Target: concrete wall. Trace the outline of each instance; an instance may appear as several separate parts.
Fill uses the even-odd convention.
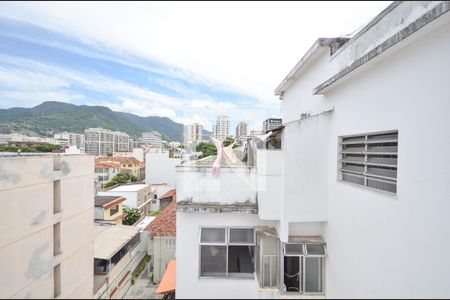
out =
[[[66,298],[78,297],[91,298],[93,291],[93,255],[94,157],[84,155],[62,156],[58,159],[48,154],[24,157],[0,157],[0,204],[6,213],[2,218],[0,230],[0,298],[54,298],[54,288],[53,268],[60,263],[61,270],[61,297]],[[60,180],[61,211],[54,215],[53,208],[54,203],[53,180]],[[54,255],[53,225],[59,223],[61,235],[57,237],[61,246],[61,253]],[[59,170],[54,171],[54,165],[59,165]],[[60,163],[54,162],[60,159]]]
[[[171,260],[176,259],[175,255],[176,253],[176,237],[154,237],[153,241],[150,243],[152,248],[153,260],[154,267],[153,270],[153,282],[158,283],[163,276],[168,265]]]
[[[450,87],[447,83],[450,73],[450,39],[450,13],[442,16],[385,53],[380,59],[369,62],[358,75],[331,89],[323,95],[312,96],[311,90],[320,83],[320,72],[328,72],[329,55],[325,51],[285,93],[283,101],[283,120],[299,120],[301,112],[314,109],[318,112],[334,107],[334,111],[298,122],[292,122],[286,126],[284,144],[285,174],[283,219],[290,221],[319,222],[326,238],[328,251],[326,278],[327,296],[332,298],[353,297],[406,297],[411,298],[428,297],[449,297],[450,287],[447,283],[450,276],[450,258],[447,254],[450,243],[450,220],[447,215],[450,208],[450,175],[448,171],[450,146],[448,117],[450,113]],[[374,190],[338,180],[338,136],[382,131],[399,130],[397,194]],[[427,5],[417,4],[418,9]]]
[[[257,155],[257,172],[258,176],[257,180],[258,190],[258,211],[259,217],[263,220],[280,220],[282,208],[282,190],[283,180],[282,176],[283,170],[283,152],[280,150],[258,150]]]
[[[174,187],[175,185],[175,179],[176,173],[175,166],[181,164],[181,159],[177,158],[169,158],[169,152],[162,152],[158,153],[145,153],[145,182],[148,184],[161,184],[165,183],[169,186]]]
[[[256,203],[256,173],[250,168],[245,167],[229,168],[224,167],[220,169],[218,176],[213,175],[211,168],[188,166],[179,166],[177,169],[177,202],[190,200],[196,203],[209,203],[214,202],[222,204],[245,203],[243,202]]]

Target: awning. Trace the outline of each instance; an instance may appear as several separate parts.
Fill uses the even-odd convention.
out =
[[[169,263],[167,268],[162,278],[156,291],[157,294],[166,293],[170,292],[175,291],[176,287],[176,261],[172,259]]]

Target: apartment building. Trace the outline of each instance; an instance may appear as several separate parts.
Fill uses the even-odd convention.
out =
[[[0,298],[91,298],[93,294],[93,259],[94,175],[94,157],[83,155],[37,155],[29,155],[11,156],[1,155],[0,160],[0,204],[6,213],[2,217],[0,229]]]
[[[212,174],[214,160],[200,160],[177,167],[177,251],[176,294],[178,298],[305,298],[446,298],[450,296],[450,259],[447,248],[450,240],[449,197],[450,175],[448,171],[450,146],[448,116],[450,110],[448,78],[450,74],[450,42],[450,2],[394,2],[351,38],[319,38],[282,81],[275,92],[282,100],[282,112],[281,149],[255,149],[255,166],[229,162],[222,163],[217,175]]]
[[[136,265],[135,262],[139,263],[141,257],[138,252],[141,239],[140,229],[134,226],[100,223],[95,223],[95,228],[94,251],[93,250],[95,279],[94,288],[94,299],[122,299],[131,285],[131,277]]]
[[[114,133],[113,131],[114,137],[114,152],[127,152],[131,150],[130,147],[130,138],[128,134],[121,132],[115,131]]]
[[[84,142],[85,144],[84,138],[84,134],[75,133],[69,132],[60,132],[62,133],[58,133],[54,134],[54,138],[55,144],[63,146],[75,146],[82,151],[84,151]]]
[[[196,144],[202,140],[203,138],[203,127],[202,125],[197,123],[192,123],[194,124],[185,125],[184,128],[184,143],[187,144]]]
[[[243,142],[247,137],[247,123],[243,122],[240,122],[236,127],[236,139],[237,143],[242,144]]]
[[[276,128],[280,127],[282,124],[282,118],[267,118],[263,123],[263,132],[265,133]]]
[[[230,134],[229,127],[230,129],[230,124],[229,117],[227,116],[217,116],[216,124],[215,129],[215,136],[217,139],[222,141],[226,139]]]
[[[113,154],[115,149],[114,144],[114,133],[109,130],[101,128],[90,128],[85,130],[85,153],[100,156],[105,156],[109,154]]]
[[[160,148],[161,146],[162,141],[161,140],[161,135],[159,132],[155,131],[150,131],[152,132],[146,132],[142,133],[142,137],[141,140],[145,145],[148,145],[154,147]]]

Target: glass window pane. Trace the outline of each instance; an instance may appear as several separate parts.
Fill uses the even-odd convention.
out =
[[[207,277],[226,277],[226,259],[227,251],[226,246],[207,245],[202,245],[200,251],[200,276]]]
[[[322,293],[322,259],[324,258],[318,257],[305,257],[305,293]]]
[[[201,231],[201,242],[204,243],[218,243],[225,244],[226,237],[225,234],[225,228],[202,228]]]
[[[253,278],[254,268],[254,260],[253,262],[254,254],[254,246],[228,246],[228,273],[230,277],[249,277]]]
[[[230,228],[230,245],[231,243],[238,244],[254,244],[254,229],[252,228]]]
[[[303,255],[303,244],[285,244],[285,255]]]
[[[306,245],[307,251],[307,255],[325,255],[325,251],[324,244],[308,244]]]

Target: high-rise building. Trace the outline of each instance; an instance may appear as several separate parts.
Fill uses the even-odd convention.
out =
[[[195,144],[201,140],[202,140],[203,136],[203,127],[202,125],[197,123],[192,123],[194,124],[185,125],[184,130],[184,142],[188,144],[190,143],[194,143]]]
[[[263,123],[263,131],[266,132],[270,130],[274,129],[281,126],[282,124],[282,119],[280,118],[267,118]]]
[[[84,152],[85,144],[85,138],[84,134],[75,133],[67,132],[60,132],[62,133],[58,133],[54,134],[54,138],[55,144],[63,146],[75,146],[83,152]]]
[[[155,131],[150,131],[152,132],[146,132],[142,133],[142,136],[141,140],[144,144],[149,145],[155,147],[161,147],[161,135],[159,132]]]
[[[226,139],[229,135],[229,125],[230,127],[229,117],[227,116],[217,116],[216,127],[216,137],[217,139],[222,141]]]
[[[2,217],[0,229],[0,264],[1,268],[0,285],[0,298],[32,298],[37,299],[92,298],[94,282],[94,258],[93,253],[94,225],[93,221],[94,211],[94,157],[86,155],[73,155],[35,154],[31,155],[0,156],[0,163],[3,174],[11,174],[0,179],[0,203],[6,213]]]
[[[130,147],[130,138],[128,134],[121,132],[117,132],[117,131],[113,133],[114,135],[114,151],[117,152],[127,152],[131,150]]]
[[[105,156],[109,154],[114,154],[114,133],[109,130],[101,128],[90,128],[85,130],[85,153],[92,154],[98,156]]]
[[[237,125],[236,130],[236,142],[240,144],[246,139],[247,135],[247,123],[243,122],[241,122]]]

